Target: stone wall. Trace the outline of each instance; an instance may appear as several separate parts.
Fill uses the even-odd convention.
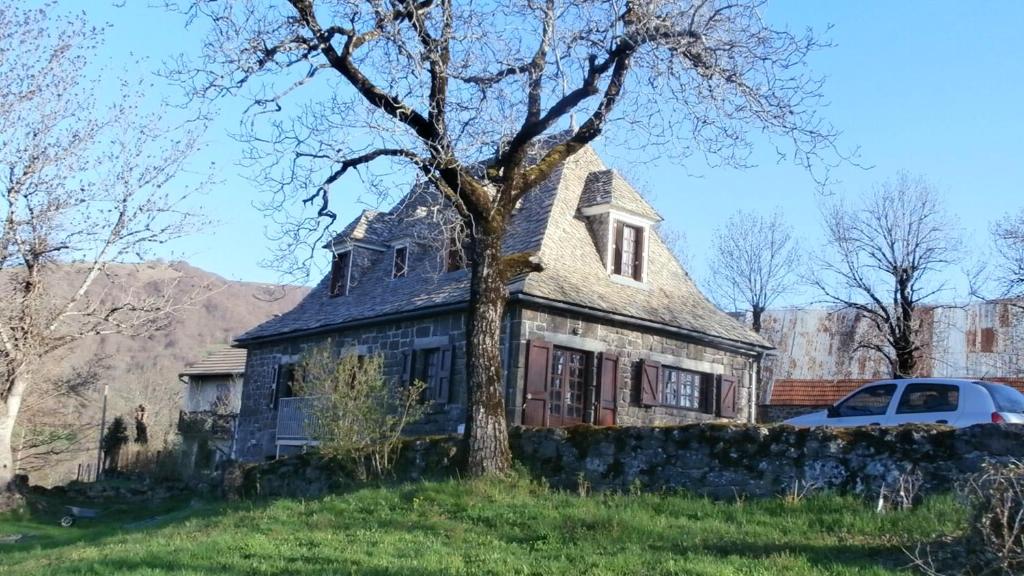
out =
[[[510,438],[514,457],[535,477],[558,489],[576,490],[582,482],[595,491],[685,491],[720,499],[743,497],[772,497],[797,491],[803,493],[825,490],[876,498],[883,486],[891,489],[902,477],[919,477],[921,494],[949,491],[965,477],[980,470],[984,462],[1024,458],[1024,426],[982,425],[956,430],[943,427],[906,426],[901,428],[809,429],[716,423],[668,427],[629,427],[549,429],[512,429]],[[353,485],[351,478],[339,465],[329,465],[309,454],[240,469],[229,487],[229,494],[272,496],[316,496]],[[397,471],[398,480],[456,477],[462,444],[458,438],[411,439],[402,452]]]
[[[521,375],[525,373],[528,341],[532,339],[546,340],[556,345],[592,352],[608,352],[619,356],[619,392],[617,406],[617,424],[622,425],[669,425],[720,420],[711,414],[670,406],[645,407],[639,404],[639,372],[641,359],[657,360],[662,365],[714,375],[726,374],[736,378],[738,387],[736,421],[751,421],[751,373],[754,363],[754,357],[710,347],[705,344],[610,321],[600,321],[590,317],[539,307],[524,307],[513,321],[512,333],[521,335],[514,343],[513,356],[516,360],[512,368],[514,388],[508,392],[509,421],[517,424],[522,423],[522,405],[524,401],[524,381]]]
[[[683,490],[716,498],[765,497],[797,491],[833,490],[843,493],[875,495],[885,486],[892,489],[902,476],[920,476],[922,493],[948,491],[967,475],[978,471],[984,461],[1024,458],[1024,427],[1007,425],[984,425],[958,430],[942,427],[908,426],[898,428],[802,429],[785,426],[702,424],[686,426],[653,428],[580,428],[557,430],[516,430],[512,437],[514,455],[535,475],[546,479],[553,487],[573,489],[583,480],[594,490],[626,491],[638,488],[645,491]]]
[[[450,386],[450,402],[446,405],[434,405],[422,420],[409,428],[411,434],[443,434],[456,432],[458,425],[465,421],[466,389],[465,371],[458,368],[465,365],[465,315],[455,313],[341,331],[334,333],[267,344],[254,345],[249,348],[237,430],[235,459],[250,461],[272,456],[276,454],[275,437],[277,412],[272,407],[275,367],[287,360],[294,361],[306,350],[329,339],[340,353],[350,352],[362,355],[382,354],[384,358],[384,376],[397,382],[403,373],[405,357],[413,349],[453,345],[453,367]]]
[[[764,424],[780,423],[785,420],[806,414],[827,409],[827,405],[820,406],[786,405],[771,405],[763,404],[758,406],[757,411],[757,422]]]

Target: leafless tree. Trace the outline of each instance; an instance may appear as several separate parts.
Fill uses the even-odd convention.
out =
[[[1007,215],[993,225],[992,232],[997,257],[995,279],[1002,297],[1017,297],[1024,296],[1024,209],[1014,215]]]
[[[194,24],[202,22],[208,32],[200,60],[179,62],[170,73],[187,87],[193,103],[239,94],[251,102],[241,131],[282,233],[282,260],[322,242],[334,217],[331,201],[340,178],[357,172],[366,183],[387,182],[392,171],[415,173],[432,183],[469,233],[472,268],[468,340],[469,407],[467,427],[469,475],[506,471],[510,463],[498,342],[508,279],[541,268],[533,254],[501,254],[502,241],[515,206],[568,158],[598,137],[613,122],[636,140],[681,155],[696,151],[730,165],[747,165],[754,133],[771,137],[788,158],[820,176],[841,156],[835,148],[835,132],[817,116],[822,81],[807,74],[806,56],[822,45],[815,34],[771,28],[761,16],[764,0],[609,0],[605,1],[521,0],[480,4],[437,0],[344,0],[236,1],[193,0],[176,6]],[[298,211],[298,199],[312,206],[312,212]]]
[[[31,10],[7,3],[0,7],[0,79],[0,193],[3,199],[0,230],[0,485],[6,485],[12,476],[12,433],[26,393],[48,379],[53,364],[85,337],[109,333],[137,334],[162,325],[180,302],[173,301],[168,290],[140,292],[107,271],[107,262],[144,258],[150,249],[185,233],[200,221],[186,213],[184,203],[190,191],[171,182],[196,144],[196,133],[170,131],[138,105],[139,97],[128,83],[121,83],[121,93],[111,95],[111,105],[102,104],[101,78],[85,76],[103,32],[89,25],[83,16],[61,16],[53,5]]]
[[[857,345],[882,355],[890,365],[893,377],[909,377],[916,374],[918,360],[925,342],[921,341],[921,320],[916,313],[920,304],[947,288],[945,283],[935,278],[937,272],[954,263],[962,245],[956,222],[945,210],[935,189],[923,179],[902,172],[862,197],[858,206],[850,207],[838,201],[827,204],[823,211],[825,239],[825,249],[814,261],[810,281],[830,301],[843,307],[856,310],[872,323],[876,337]]]
[[[749,310],[752,317],[752,327],[755,332],[761,333],[763,313],[780,297],[792,291],[796,282],[796,274],[801,263],[799,249],[790,228],[779,210],[767,216],[739,209],[715,233],[709,263],[710,277],[707,282],[712,297],[720,304],[735,310]]]

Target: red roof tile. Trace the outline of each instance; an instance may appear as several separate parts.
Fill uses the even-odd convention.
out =
[[[780,379],[773,382],[771,397],[768,404],[782,406],[826,406],[831,405],[863,385],[876,380],[874,379],[850,379],[828,380],[798,379]],[[994,378],[985,378],[986,381],[1007,384],[1024,393],[1024,378],[1012,378],[996,377]]]

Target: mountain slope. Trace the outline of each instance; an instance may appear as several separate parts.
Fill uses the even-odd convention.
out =
[[[107,421],[122,415],[131,426],[135,405],[146,406],[151,448],[161,449],[172,445],[184,387],[176,375],[188,364],[198,361],[211,349],[231,343],[234,337],[277,314],[290,310],[309,289],[230,281],[184,263],[151,262],[137,265],[117,265],[111,268],[120,283],[153,293],[169,289],[178,301],[197,295],[195,303],[176,312],[165,328],[139,337],[108,335],[86,338],[48,361],[54,379],[70,382],[75,392],[53,396],[50,386],[39,386],[29,393],[14,436],[14,447],[20,471],[29,473],[33,483],[50,484],[74,480],[78,465],[95,462],[104,385],[109,388]],[[76,271],[69,269],[55,272],[68,275],[68,285]]]

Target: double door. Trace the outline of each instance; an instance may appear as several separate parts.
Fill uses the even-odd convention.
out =
[[[530,341],[528,350],[523,420],[523,425],[532,426],[565,427],[583,423],[614,424],[615,395],[617,362],[613,356],[601,355],[601,375],[595,376],[594,364],[596,354],[539,341]],[[599,387],[595,386],[595,378],[602,381]]]

